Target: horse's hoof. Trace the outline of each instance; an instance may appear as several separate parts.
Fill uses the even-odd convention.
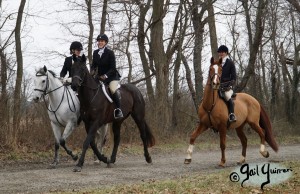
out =
[[[184,164],[190,164],[192,160],[193,159],[185,159]]]
[[[56,169],[56,165],[52,164],[51,164],[46,168],[49,169]]]
[[[241,161],[237,161],[237,165],[240,165],[245,163],[245,161],[246,161],[244,156],[242,156],[240,160]]]
[[[222,168],[226,167],[225,166],[225,163],[224,162],[220,162],[218,166]]]
[[[241,160],[237,162],[237,165],[241,165],[245,163],[245,160]]]
[[[148,158],[146,158],[147,163],[152,163],[152,158],[150,157]]]
[[[58,161],[55,161],[53,162],[46,168],[51,169],[55,169],[58,164]]]
[[[74,155],[76,156],[72,157],[74,161],[77,161],[78,159],[78,155]]]
[[[110,162],[108,159],[109,163],[110,163],[114,164],[116,161],[116,159],[112,159],[111,157]]]
[[[264,152],[259,152],[261,153],[263,157],[268,158],[269,156],[269,152],[267,151],[262,151]]]
[[[73,170],[73,172],[81,172],[82,167],[76,166],[75,166]]]

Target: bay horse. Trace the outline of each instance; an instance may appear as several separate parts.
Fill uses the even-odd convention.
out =
[[[135,85],[129,84],[122,84],[120,88],[121,96],[122,96],[121,107],[124,117],[121,119],[116,120],[113,115],[115,105],[109,101],[103,91],[100,83],[93,78],[90,74],[86,66],[86,58],[84,55],[80,58],[73,57],[74,63],[72,66],[72,89],[77,90],[80,103],[80,107],[81,115],[85,125],[87,136],[83,144],[82,154],[73,170],[75,172],[80,172],[83,165],[86,152],[89,146],[90,145],[94,153],[98,158],[101,161],[108,164],[111,163],[115,163],[118,148],[120,141],[120,128],[123,121],[130,115],[131,115],[138,127],[143,144],[144,150],[144,155],[147,162],[151,164],[152,160],[147,148],[155,145],[155,139],[145,120],[145,102],[141,93]],[[114,138],[114,144],[110,160],[101,154],[95,145],[94,139],[97,128],[107,123],[112,123],[112,126]]]
[[[257,132],[260,137],[260,152],[263,157],[269,157],[269,153],[265,148],[265,142],[267,142],[274,151],[278,152],[278,146],[273,136],[271,124],[269,118],[264,109],[255,98],[245,93],[237,93],[234,102],[235,104],[234,111],[237,117],[237,121],[230,124],[228,122],[228,110],[224,100],[219,97],[218,91],[220,87],[220,79],[222,72],[222,59],[216,61],[211,57],[211,65],[210,65],[208,77],[204,92],[203,100],[198,109],[198,114],[200,121],[190,137],[190,144],[187,151],[187,156],[184,163],[189,164],[191,163],[194,144],[197,137],[203,132],[209,128],[218,129],[220,137],[221,159],[219,166],[224,167],[226,160],[225,156],[226,140],[226,133],[228,128],[235,129],[242,145],[242,155],[238,163],[239,164],[245,163],[246,157],[247,139],[242,129],[247,122],[253,130]]]
[[[59,161],[59,147],[62,146],[67,153],[67,154],[71,156],[74,161],[78,160],[78,155],[73,153],[66,145],[67,138],[71,135],[75,128],[80,122],[80,105],[79,100],[70,86],[63,84],[61,80],[57,78],[54,72],[50,70],[49,71],[45,65],[44,67],[35,69],[36,73],[35,75],[34,82],[35,87],[32,98],[33,98],[34,102],[38,102],[41,99],[43,99],[47,108],[47,111],[50,119],[51,125],[55,139],[55,148],[54,159],[48,168],[54,168],[58,165]],[[106,139],[106,134],[108,133],[108,129],[107,125],[102,126],[104,127],[98,130],[96,135],[99,149],[103,149],[102,148]],[[46,99],[46,95],[48,98],[48,104],[47,106]],[[64,128],[63,133],[61,132],[61,128]]]

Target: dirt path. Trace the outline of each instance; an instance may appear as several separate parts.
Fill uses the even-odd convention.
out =
[[[117,157],[117,162],[112,168],[108,168],[103,164],[93,164],[93,162],[86,162],[81,173],[76,173],[72,172],[75,163],[69,162],[62,162],[58,168],[54,169],[46,169],[48,164],[40,163],[34,164],[30,163],[9,165],[2,164],[2,168],[0,172],[0,193],[43,193],[59,191],[78,191],[85,188],[96,188],[118,184],[126,183],[136,183],[144,181],[163,179],[167,179],[189,174],[213,172],[218,170],[217,165],[220,159],[220,151],[201,151],[195,150],[193,156],[193,162],[189,165],[184,165],[183,162],[185,157],[185,153],[163,154],[152,154],[153,164],[147,164],[142,155],[136,156],[121,156]],[[247,163],[260,162],[278,162],[294,160],[300,160],[300,145],[290,145],[288,146],[281,146],[277,154],[268,148],[270,152],[270,158],[266,159],[259,154],[259,148],[248,148],[247,159]],[[239,158],[241,153],[241,149],[226,150],[227,162],[227,166],[232,167],[236,166],[235,163]]]

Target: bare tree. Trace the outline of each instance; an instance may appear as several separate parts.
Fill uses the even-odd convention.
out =
[[[149,64],[153,62],[153,60],[149,54],[149,62],[147,59],[146,48],[146,44],[145,39],[146,41],[147,31],[148,29],[145,30],[147,12],[149,11],[150,7],[151,0],[148,0],[146,4],[141,3],[141,1],[137,0],[134,2],[137,2],[136,3],[139,7],[139,14],[138,25],[137,40],[139,49],[139,53],[142,64],[143,69],[145,76],[147,79],[145,80],[146,84],[147,93],[150,103],[152,104],[156,103],[154,101],[155,97],[154,96],[154,91],[151,80],[151,74],[150,70],[152,71],[152,75],[156,73],[152,65]]]
[[[205,17],[205,13],[207,10],[207,4],[201,1],[195,0],[193,0],[191,5],[189,6],[190,11],[191,11],[193,27],[195,37],[194,46],[193,64],[195,77],[195,90],[196,94],[195,98],[195,102],[194,104],[196,105],[195,109],[197,110],[201,100],[203,96],[203,82],[202,61],[202,52],[204,45],[204,36],[205,32],[204,28],[208,21],[208,17]],[[198,9],[201,8],[200,10]]]
[[[244,76],[242,77],[241,82],[237,85],[236,90],[238,92],[242,91],[246,86],[250,77],[254,75],[255,71],[255,65],[259,47],[260,43],[261,43],[264,29],[263,26],[263,21],[266,10],[265,8],[267,4],[267,0],[259,0],[257,6],[256,13],[254,29],[253,29],[251,24],[250,9],[249,1],[247,0],[240,0],[244,9],[246,18],[246,24],[248,32],[248,36],[249,46],[250,55],[247,67],[246,67]],[[251,33],[254,32],[254,35]]]
[[[172,128],[173,128],[177,127],[179,118],[179,109],[178,105],[180,97],[179,84],[180,81],[179,76],[180,67],[182,59],[182,47],[187,28],[188,21],[188,17],[185,17],[183,6],[183,2],[181,0],[179,5],[177,13],[174,20],[179,22],[179,28],[178,35],[179,33],[178,39],[179,39],[177,51],[177,55],[174,63],[174,67],[173,84],[173,93],[172,112]]]
[[[15,31],[16,52],[17,66],[17,75],[15,85],[14,98],[13,119],[12,140],[12,144],[15,145],[17,144],[17,133],[19,129],[20,121],[21,117],[20,113],[21,103],[21,89],[23,73],[23,58],[22,54],[21,37],[21,30],[22,20],[24,9],[26,2],[26,0],[21,0],[18,12]]]

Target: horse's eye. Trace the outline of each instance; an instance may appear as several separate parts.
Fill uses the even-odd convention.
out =
[[[42,83],[45,83],[45,80],[43,80]]]

